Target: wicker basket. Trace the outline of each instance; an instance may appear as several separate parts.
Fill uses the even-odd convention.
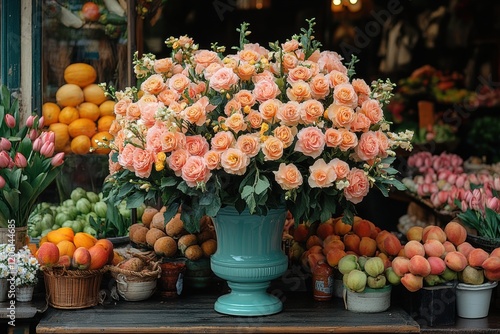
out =
[[[109,269],[107,267],[97,270],[67,270],[63,268],[50,268],[44,267],[42,270],[44,274],[44,279],[48,304],[52,307],[60,309],[80,309],[95,306],[99,303],[99,292],[103,274]]]

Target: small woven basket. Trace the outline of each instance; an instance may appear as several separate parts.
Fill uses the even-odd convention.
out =
[[[48,304],[52,307],[60,309],[80,309],[95,306],[99,303],[99,292],[103,274],[108,270],[108,266],[98,270],[68,270],[62,267],[43,267],[44,279]]]

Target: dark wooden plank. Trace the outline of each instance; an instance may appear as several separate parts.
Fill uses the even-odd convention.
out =
[[[420,333],[419,326],[407,313],[398,308],[391,308],[385,312],[373,314],[359,314],[344,310],[342,300],[337,298],[329,302],[316,302],[306,293],[294,292],[285,294],[281,297],[284,302],[284,310],[278,314],[260,317],[242,317],[223,315],[214,311],[213,306],[217,296],[206,294],[200,294],[180,297],[176,299],[163,301],[157,298],[142,302],[120,302],[111,305],[97,306],[89,309],[77,310],[58,310],[49,308],[37,327],[37,333],[150,333],[313,333],[345,333],[349,332],[368,333]]]

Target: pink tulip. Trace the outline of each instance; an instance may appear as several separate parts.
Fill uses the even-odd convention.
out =
[[[27,118],[26,122],[26,126],[29,128],[32,128],[34,123],[35,117],[36,116],[31,115]]]
[[[0,154],[0,168],[5,168],[9,167],[9,166],[11,162],[11,158],[7,152],[5,151],[1,151]]]
[[[29,133],[28,132],[28,136],[32,142],[34,140],[38,137],[38,131],[35,129],[31,129]]]
[[[3,189],[5,187],[6,183],[5,179],[1,176],[0,177],[0,189]]]
[[[48,158],[53,156],[55,147],[53,142],[45,142],[42,146],[40,150],[40,153],[44,156]]]
[[[2,150],[9,151],[11,148],[11,142],[7,139],[2,137],[0,140],[0,149]]]
[[[14,164],[19,168],[25,168],[27,165],[27,161],[25,157],[22,153],[17,152],[14,159]]]
[[[500,191],[500,177],[495,177],[492,182],[493,184],[493,188],[498,191]]]
[[[5,120],[6,125],[10,128],[14,128],[16,125],[16,121],[13,115],[9,114],[6,114],[4,118]]]
[[[52,166],[56,167],[62,165],[64,162],[64,152],[59,152],[52,158],[51,162]]]
[[[38,128],[41,129],[43,128],[44,124],[44,116],[42,116],[39,120],[38,124]]]
[[[42,146],[42,140],[40,138],[36,138],[33,142],[33,151],[35,152],[39,152]]]
[[[486,207],[487,207],[497,212],[500,210],[500,200],[496,197],[491,197],[493,198],[489,198],[486,203]]]

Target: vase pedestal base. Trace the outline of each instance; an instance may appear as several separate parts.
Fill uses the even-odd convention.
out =
[[[282,302],[276,297],[266,292],[271,282],[240,283],[228,282],[231,292],[218,298],[215,304],[214,308],[217,312],[229,315],[242,316],[263,316],[278,313],[282,310],[283,306]]]

